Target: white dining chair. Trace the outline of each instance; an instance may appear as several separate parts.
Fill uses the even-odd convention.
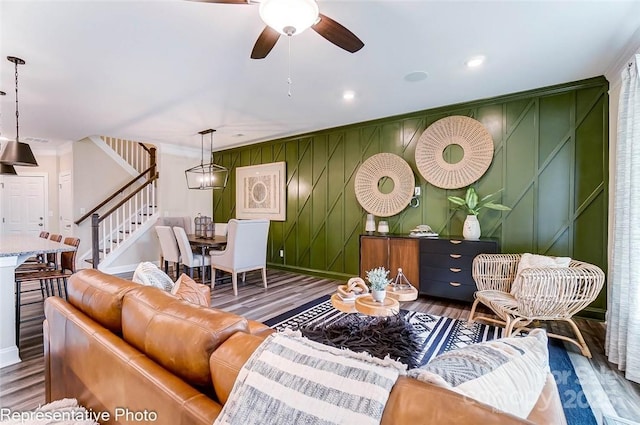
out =
[[[206,267],[210,265],[210,258],[201,254],[195,254],[191,248],[187,234],[183,228],[175,226],[177,227],[173,227],[174,232],[178,245],[180,251],[183,268],[188,268],[189,276],[193,278],[193,272],[194,268],[200,270],[203,265]],[[204,283],[204,277],[201,272],[201,278]]]
[[[227,245],[223,251],[210,251],[212,272],[213,277],[216,269],[231,273],[234,295],[238,295],[237,282],[237,273],[243,273],[242,278],[244,283],[246,271],[261,270],[264,289],[267,288],[266,267],[266,261],[267,243],[270,221],[266,219],[243,220],[231,219],[228,223]],[[213,281],[212,286],[216,283]]]
[[[159,240],[164,262],[164,272],[168,274],[169,262],[173,262],[175,266],[176,278],[179,276],[181,257],[180,252],[174,231],[170,226],[159,225],[155,227]]]

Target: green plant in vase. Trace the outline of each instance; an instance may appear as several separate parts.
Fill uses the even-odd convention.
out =
[[[478,194],[473,186],[469,186],[466,191],[465,198],[454,196],[448,196],[449,201],[456,205],[456,208],[468,213],[463,226],[463,235],[465,239],[474,240],[480,239],[481,231],[477,217],[480,211],[484,208],[501,211],[507,211],[512,209],[510,207],[494,202],[495,197],[503,190],[498,191],[480,198]]]
[[[389,277],[390,272],[383,267],[379,267],[370,270],[366,272],[366,278],[368,282],[368,285],[371,291],[374,301],[382,303],[386,296],[386,286],[393,281]]]

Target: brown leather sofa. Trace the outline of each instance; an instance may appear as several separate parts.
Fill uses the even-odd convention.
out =
[[[67,397],[78,399],[79,403],[101,416],[101,423],[118,424],[148,423],[163,424],[212,424],[226,401],[240,368],[263,339],[272,331],[263,324],[220,310],[190,304],[153,287],[147,287],[93,270],[83,270],[72,276],[68,284],[68,301],[55,297],[48,298],[45,303],[44,341],[47,402]],[[566,423],[553,377],[549,375],[547,384],[527,422],[445,389],[401,376],[393,388],[381,424],[520,424],[524,423],[557,424]]]

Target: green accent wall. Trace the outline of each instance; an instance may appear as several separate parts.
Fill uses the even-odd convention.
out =
[[[216,221],[225,221],[235,216],[235,167],[283,161],[287,164],[287,221],[270,223],[268,266],[341,279],[357,275],[359,270],[359,236],[364,230],[366,213],[355,199],[354,178],[360,164],[375,153],[388,152],[401,156],[411,165],[422,194],[419,207],[407,209],[388,219],[392,233],[407,233],[418,224],[428,224],[442,235],[461,235],[464,213],[452,210],[447,195],[463,196],[464,189],[444,190],[427,183],[416,169],[414,155],[416,143],[424,130],[435,121],[449,115],[465,115],[480,121],[493,136],[494,158],[489,169],[475,185],[481,196],[503,189],[499,201],[511,207],[509,212],[483,210],[479,217],[483,236],[499,238],[502,252],[527,252],[570,257],[595,264],[606,270],[607,251],[608,165],[608,83],[603,76],[591,79],[484,100],[443,107],[397,116],[216,152],[214,160],[230,169],[229,183],[223,191],[213,191],[214,215]],[[604,319],[606,289],[584,313],[587,316]],[[278,254],[284,249],[284,259]]]

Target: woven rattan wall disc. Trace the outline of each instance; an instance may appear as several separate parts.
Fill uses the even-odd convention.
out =
[[[388,217],[398,213],[408,206],[414,193],[415,179],[412,169],[406,161],[397,155],[389,153],[381,153],[372,156],[362,163],[355,176],[355,191],[357,200],[367,212],[380,217]],[[378,183],[384,177],[390,178],[395,186],[389,193],[384,193],[379,190]]]
[[[475,182],[486,172],[491,163],[493,156],[493,144],[492,137],[482,124],[476,120],[465,116],[451,116],[436,121],[423,132],[417,144],[415,154],[416,166],[423,177],[430,183],[438,187],[448,189],[462,188]],[[446,147],[457,144],[463,149],[463,157],[458,163],[449,163],[443,157]]]

